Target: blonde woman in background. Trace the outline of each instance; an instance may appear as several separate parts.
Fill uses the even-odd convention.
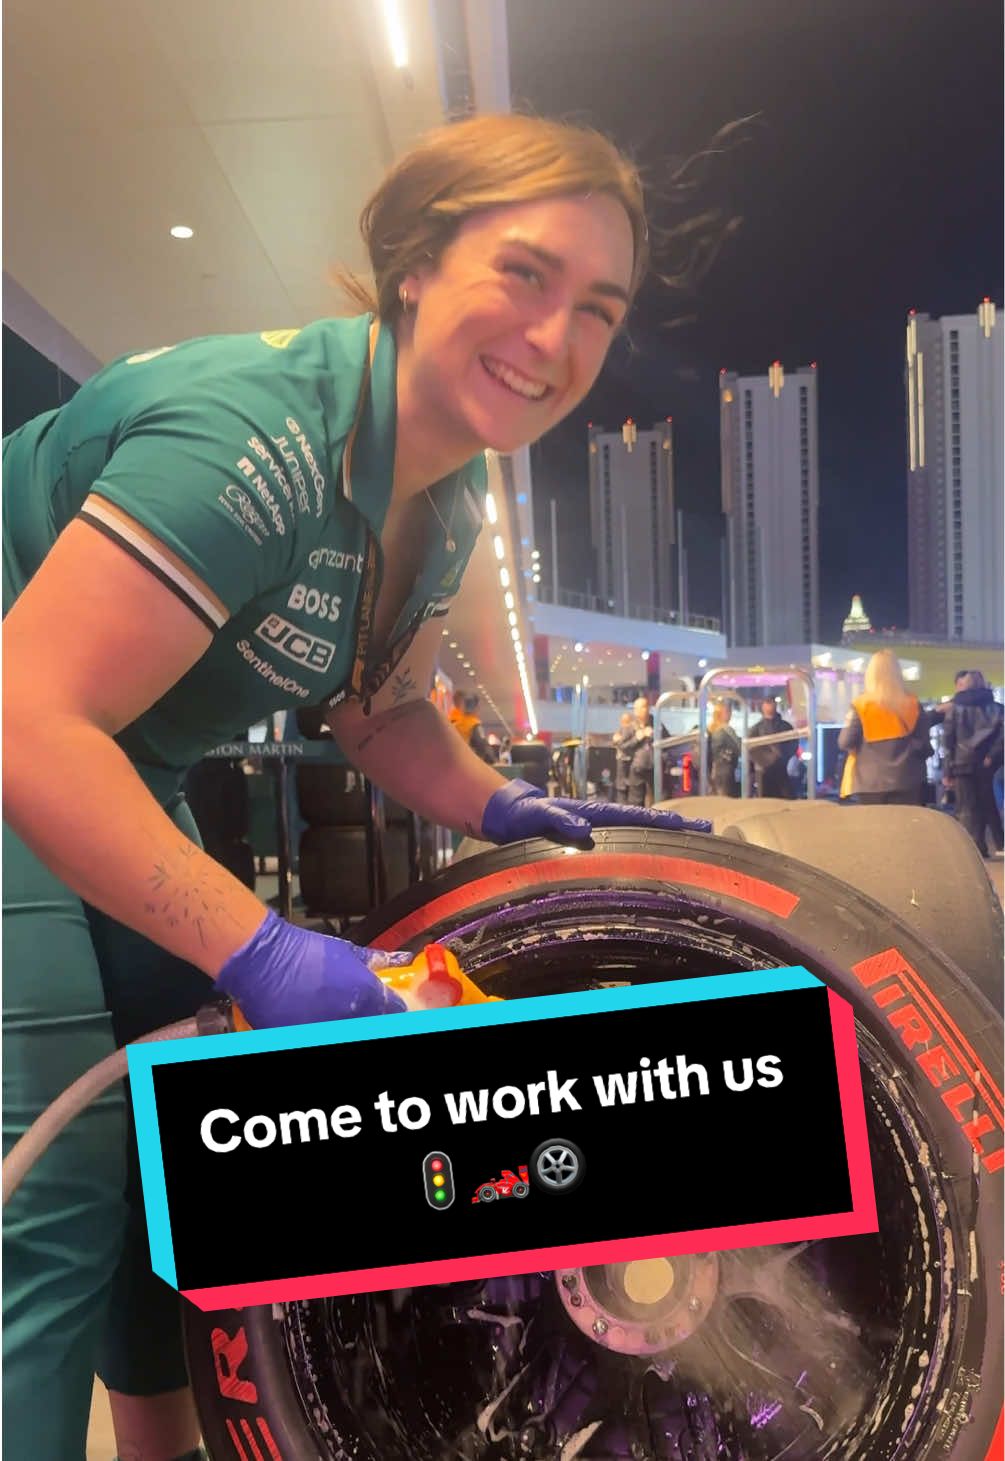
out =
[[[741,792],[736,777],[736,769],[740,759],[741,743],[731,725],[732,707],[728,701],[720,699],[715,702],[709,733],[709,778],[711,794],[736,798]]]
[[[872,656],[866,668],[864,693],[853,701],[839,736],[839,747],[854,759],[849,790],[860,803],[920,805],[924,803],[925,762],[932,753],[930,738],[931,717],[923,711],[917,698],[906,690],[898,659],[890,649],[882,649]]]

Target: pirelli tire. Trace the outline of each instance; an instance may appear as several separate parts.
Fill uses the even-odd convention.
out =
[[[774,808],[733,821],[725,817],[724,835],[795,857],[837,877],[877,899],[924,938],[942,948],[1001,1012],[1002,1006],[1002,948],[1005,931],[1001,907],[972,839],[956,819],[933,809],[913,806],[847,806],[804,802],[790,804],[801,809],[793,813]]]
[[[921,1249],[905,1194],[875,1241],[895,1254],[897,1241],[929,1264],[922,1287],[934,1294],[925,1323],[939,1321],[910,1422],[878,1420],[865,1451],[871,1461],[990,1461],[1001,1456],[1003,1160],[1001,1019],[950,957],[896,918],[874,898],[796,859],[728,838],[614,829],[598,833],[594,852],[573,854],[539,840],[472,856],[425,884],[413,886],[357,929],[358,942],[416,951],[433,940],[447,943],[485,991],[508,997],[603,984],[605,948],[652,934],[661,962],[644,978],[692,977],[695,972],[801,964],[843,995],[854,1009],[864,1072],[895,1111],[901,1139],[912,1146],[922,1197],[940,1219]],[[252,1454],[248,1431],[271,1461],[330,1461],[331,1457],[387,1461],[430,1455],[416,1436],[396,1451],[375,1412],[347,1398],[345,1384],[325,1393],[339,1414],[334,1422],[319,1398],[317,1354],[307,1363],[302,1341],[317,1303],[203,1314],[186,1305],[187,1352],[206,1442],[213,1461],[239,1461]],[[881,1162],[873,1156],[877,1185],[901,1181]],[[389,1295],[366,1298],[394,1320]],[[510,1456],[510,1451],[474,1448],[470,1456]],[[263,1422],[271,1430],[273,1450],[258,1439]],[[801,1449],[799,1460],[825,1452]]]

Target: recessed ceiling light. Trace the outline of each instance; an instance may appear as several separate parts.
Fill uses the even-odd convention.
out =
[[[194,235],[194,229],[185,225],[175,225],[170,230],[171,236],[180,239],[191,239]]]

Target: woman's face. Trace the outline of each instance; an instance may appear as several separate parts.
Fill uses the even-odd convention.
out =
[[[633,237],[627,213],[614,198],[599,195],[550,199],[483,211],[466,220],[434,269],[406,278],[411,329],[409,368],[413,402],[437,414],[446,432],[475,451],[488,447],[507,453],[540,437],[576,407],[592,387],[625,314],[633,264]]]

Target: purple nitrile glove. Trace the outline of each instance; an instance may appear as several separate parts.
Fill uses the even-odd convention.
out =
[[[252,1028],[267,1028],[405,1011],[405,1003],[388,989],[373,971],[410,964],[415,956],[408,953],[385,953],[289,924],[271,911],[252,938],[225,963],[216,981],[218,988],[234,1000]]]
[[[600,827],[638,827],[654,830],[691,831],[709,833],[713,829],[710,821],[683,818],[680,814],[607,802],[592,802],[550,797],[526,781],[513,780],[493,794],[485,807],[481,835],[486,840],[500,844],[541,836],[562,843],[592,847],[592,829]]]

